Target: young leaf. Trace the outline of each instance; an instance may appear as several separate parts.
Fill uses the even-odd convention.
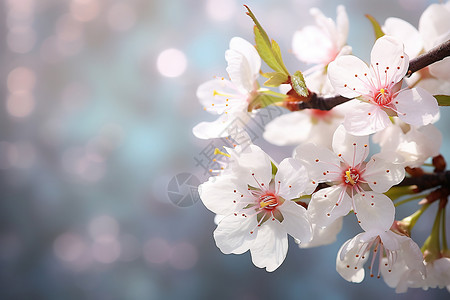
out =
[[[450,96],[448,95],[434,95],[437,101],[439,106],[450,106]]]
[[[263,92],[262,92],[254,98],[252,102],[249,104],[248,109],[249,112],[255,109],[260,109],[279,102],[283,102],[287,96],[282,94],[280,94],[281,96],[276,95],[272,95],[269,90],[267,93]]]
[[[372,24],[376,39],[377,39],[385,35],[385,34],[382,30],[380,25],[374,17],[368,14],[364,15],[370,20],[371,24]]]
[[[289,73],[283,62],[281,55],[280,49],[278,45],[274,40],[270,41],[269,37],[256,18],[248,6],[244,5],[248,11],[247,13],[255,24],[254,29],[256,48],[262,60],[267,63],[267,65],[275,71],[280,73],[285,74],[287,81]]]
[[[291,84],[293,88],[297,93],[299,95],[303,97],[307,97],[309,94],[303,75],[300,71],[296,71],[291,77]]]
[[[286,73],[285,72],[282,66],[280,66],[277,59],[272,51],[271,43],[265,43],[265,41],[264,37],[261,33],[257,26],[254,26],[254,30],[256,46],[258,53],[263,61],[267,63],[267,65],[275,71],[282,73]]]
[[[264,77],[268,77],[269,78],[264,84],[265,86],[272,87],[277,87],[284,83],[286,83],[287,79],[287,77],[284,73],[276,72],[270,72],[262,74]]]

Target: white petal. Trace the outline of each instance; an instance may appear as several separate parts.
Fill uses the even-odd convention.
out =
[[[406,280],[403,279],[406,274],[409,270],[405,264],[403,260],[403,256],[401,254],[393,266],[386,265],[388,264],[388,258],[382,258],[381,269],[381,273],[383,276],[384,281],[389,287],[394,288],[402,284],[401,282]],[[399,289],[399,292],[407,292],[403,289]]]
[[[326,17],[318,8],[314,7],[310,9],[310,13],[314,18],[317,25],[323,32],[327,34],[327,35],[330,39],[334,39],[336,36],[336,26],[334,22],[331,18]]]
[[[369,153],[369,136],[355,136],[348,133],[342,124],[336,130],[333,136],[332,146],[335,153],[340,154],[343,159],[352,167],[359,165],[366,158]]]
[[[239,37],[233,37],[230,41],[230,50],[238,51],[245,57],[248,62],[250,68],[250,72],[254,79],[257,78],[260,71],[261,65],[261,59],[255,47],[249,42]]]
[[[352,206],[352,201],[350,197],[346,192],[346,188],[339,185],[340,186],[334,186],[322,189],[313,194],[312,198],[308,206],[308,211],[312,224],[315,224],[320,227],[327,227],[337,219],[348,214]]]
[[[318,94],[323,95],[329,95],[333,96],[337,94],[332,86],[330,81],[329,81],[327,73],[324,67],[320,64],[321,68],[312,67],[311,69],[307,70],[303,73],[305,78],[305,82],[309,90]],[[308,71],[313,69],[317,69],[309,73]]]
[[[222,219],[214,232],[214,237],[217,246],[224,254],[228,254],[232,253],[237,254],[242,254],[248,250],[256,237],[255,233],[249,233],[257,227],[257,222],[256,218],[247,217],[231,214]]]
[[[404,241],[407,237],[395,233],[389,230],[385,232],[380,232],[379,235],[384,246],[387,250],[391,251],[395,251],[400,250],[401,242]]]
[[[226,110],[230,112],[246,110],[247,105],[246,98],[246,94],[242,94],[243,92],[229,80],[216,78],[200,85],[197,90],[196,94],[199,99],[199,101],[208,112],[215,114],[222,114]],[[229,106],[225,106],[228,102]]]
[[[258,77],[259,69],[261,64],[259,56],[254,46],[241,38],[235,37],[230,40],[230,49],[225,52],[225,57],[228,63],[227,71],[233,83],[242,88],[247,92],[251,92],[254,88],[255,81]]]
[[[310,180],[306,168],[300,161],[293,158],[286,158],[279,164],[277,172],[275,178],[275,186],[277,191],[280,196],[287,200],[296,198],[300,197],[305,190]]]
[[[439,108],[436,99],[430,94],[422,88],[417,87],[417,88],[410,89],[400,92],[395,99],[395,105],[399,113],[399,118],[405,122],[409,124],[418,126],[430,124],[439,113]]]
[[[326,227],[321,227],[314,224],[313,227],[313,236],[311,241],[307,243],[300,243],[299,246],[301,248],[308,248],[321,246],[331,244],[335,242],[337,238],[337,234],[341,231],[343,223],[343,216]]]
[[[198,186],[198,191],[201,199],[203,203],[208,209],[217,214],[223,215],[227,215],[233,213],[237,205],[237,203],[240,199],[241,193],[236,189],[239,189],[234,182],[232,177],[228,176],[218,176],[214,177],[210,177],[208,181]]]
[[[442,60],[429,66],[429,70],[431,74],[439,79],[450,81],[450,72],[447,70],[450,70],[450,57],[447,57]]]
[[[298,111],[282,115],[276,118],[267,124],[263,135],[264,139],[273,144],[278,146],[291,145],[299,144],[306,141],[310,135],[310,131],[312,127],[312,123],[310,118],[308,114],[302,111]]]
[[[425,154],[428,157],[433,157],[439,155],[443,137],[441,132],[434,125],[431,124],[424,126],[417,129],[418,134],[415,134],[413,137],[419,139],[419,133],[421,139],[422,137],[423,146],[426,147]],[[411,136],[415,131],[411,130]]]
[[[411,78],[405,78],[405,80],[410,87],[414,86],[416,87],[420,87],[426,90],[433,95],[441,95],[450,94],[450,82],[445,80],[434,78],[435,77],[425,78],[421,77],[418,72],[412,74]]]
[[[406,264],[410,270],[415,270],[419,271],[422,275],[426,276],[426,270],[423,261],[423,255],[419,247],[416,242],[414,242],[410,237],[405,237],[401,243],[402,255]]]
[[[371,53],[371,64],[373,68],[371,70],[372,78],[380,78],[380,84],[387,82],[388,83],[392,82],[397,83],[403,78],[407,71],[409,64],[409,59],[404,51],[404,47],[402,42],[394,37],[386,35],[376,40]],[[379,86],[375,88],[381,88],[385,86]]]
[[[383,130],[376,133],[372,136],[372,142],[379,144],[383,151],[396,151],[398,144],[402,141],[404,134],[400,125],[396,120],[396,124],[391,124]]]
[[[399,18],[391,17],[387,19],[382,27],[383,32],[387,35],[393,36],[403,42],[405,49],[405,51],[408,56],[413,58],[419,55],[419,54],[423,48],[422,38],[418,30],[413,26],[409,23]]]
[[[371,230],[386,231],[392,226],[395,214],[395,208],[390,198],[383,194],[366,191],[363,192],[354,196],[355,208],[355,212],[357,213],[357,217],[360,223],[361,228],[367,231]]]
[[[345,55],[339,57],[328,65],[328,76],[331,83],[337,93],[348,98],[353,98],[362,95],[369,94],[370,91],[364,74],[369,74],[369,69],[363,61],[352,55]]]
[[[340,4],[337,8],[336,26],[337,28],[337,44],[338,48],[340,48],[344,47],[347,42],[348,33],[349,27],[349,22],[347,14],[344,6]]]
[[[310,241],[312,237],[312,228],[305,208],[304,207],[293,202],[286,200],[279,208],[279,209],[283,216],[283,220],[281,223],[287,233],[293,237],[301,242],[305,242],[306,243]]]
[[[334,58],[328,53],[332,52],[334,47],[333,43],[327,35],[319,28],[315,26],[306,26],[301,30],[294,33],[292,45],[293,52],[298,59],[306,63],[313,64],[326,64]]]
[[[429,50],[436,45],[435,42],[441,35],[447,34],[450,27],[450,11],[443,6],[439,4],[432,4],[424,11],[420,18],[419,23],[419,31],[422,36],[424,43],[425,50]]]
[[[231,158],[233,162],[230,166],[238,178],[247,184],[260,189],[260,185],[265,185],[267,188],[272,178],[272,167],[270,158],[262,149],[253,144],[248,146],[240,152],[230,151]]]
[[[266,268],[267,272],[272,272],[280,266],[284,260],[286,256],[288,248],[288,243],[286,231],[277,220],[274,221],[270,220],[263,224],[257,232],[257,237],[251,246],[250,251],[254,265],[260,268]]]
[[[382,130],[388,126],[390,122],[388,115],[379,106],[357,101],[359,100],[352,100],[354,104],[354,110],[346,115],[344,122],[344,126],[348,133],[359,136],[368,135]]]
[[[224,137],[230,136],[234,132],[243,128],[250,118],[250,114],[242,112],[244,113],[233,114],[235,115],[228,114],[224,114],[214,121],[210,122],[201,122],[193,128],[193,133],[197,138],[202,139],[208,139]]]
[[[372,190],[378,193],[384,193],[388,191],[392,186],[397,184],[401,182],[405,175],[404,167],[402,165],[394,164],[388,162],[380,158],[376,157],[372,157],[366,166],[366,170],[363,175],[363,180],[368,182],[369,185]]]
[[[347,253],[341,259],[341,253],[348,245],[349,240],[345,243],[341,247],[338,252],[336,260],[336,270],[346,281],[358,283],[364,279],[365,273],[363,266],[365,262],[368,258],[367,256],[357,258],[356,255],[361,245],[360,244],[356,244],[348,250],[347,248]]]
[[[336,180],[339,175],[335,175],[341,171],[340,166],[340,161],[337,155],[330,150],[324,147],[320,147],[313,144],[303,144],[296,148],[294,153],[294,157],[302,162],[306,167],[311,181],[315,181],[314,184],[320,182],[328,181],[332,181]]]

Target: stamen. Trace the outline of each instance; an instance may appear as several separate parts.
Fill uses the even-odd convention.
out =
[[[214,152],[214,156],[215,155],[219,154],[230,158],[232,157],[228,154],[221,151],[217,148],[215,148]]]

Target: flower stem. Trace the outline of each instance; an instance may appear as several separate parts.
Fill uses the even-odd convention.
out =
[[[430,236],[427,238],[422,247],[422,253],[424,253],[425,261],[430,262],[431,262],[437,259],[441,256],[440,251],[440,232],[441,218],[442,212],[441,214],[442,209],[438,209],[432,229]]]
[[[446,235],[446,206],[444,206],[441,211],[442,217],[442,249],[443,253],[449,252],[448,251],[448,247]]]
[[[430,203],[428,203],[424,205],[414,213],[400,221],[402,222],[401,223],[405,224],[405,229],[409,232],[411,232],[417,221],[421,216],[428,208],[430,205]]]
[[[396,207],[403,204],[416,200],[425,198],[426,197],[422,194],[418,194],[420,195],[416,195],[412,197],[405,199],[394,204],[395,208]]]

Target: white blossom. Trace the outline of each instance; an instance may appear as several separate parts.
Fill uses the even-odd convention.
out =
[[[288,247],[287,234],[303,242],[310,242],[312,234],[312,229],[305,208],[292,201],[305,193],[311,193],[314,188],[310,183],[305,167],[298,161],[292,158],[287,158],[281,162],[274,178],[272,174],[272,163],[268,155],[255,145],[250,145],[243,150],[239,145],[234,149],[227,149],[231,157],[230,171],[219,176],[213,177],[199,186],[199,192],[201,199],[207,208],[213,212],[222,216],[214,233],[214,237],[217,245],[224,254],[240,254],[250,250],[253,262],[257,267],[264,268],[270,272],[278,268],[285,259]]]
[[[247,111],[249,105],[257,94],[259,87],[257,80],[261,65],[261,60],[254,46],[242,38],[235,37],[230,40],[230,49],[225,52],[225,57],[228,63],[227,71],[231,80],[223,78],[216,78],[206,82],[199,86],[197,90],[197,96],[207,112],[220,115],[219,118],[212,122],[202,122],[198,124],[193,128],[193,132],[196,137],[203,139],[207,139],[230,136],[233,127],[232,125],[235,120],[239,120],[244,124],[250,119],[250,115]]]
[[[389,162],[379,158],[373,157],[366,164],[365,159],[369,155],[368,137],[354,136],[347,133],[341,125],[336,131],[333,137],[333,152],[328,149],[311,144],[305,144],[298,147],[295,151],[294,156],[306,165],[313,183],[326,182],[333,186],[324,188],[314,193],[308,207],[308,211],[313,223],[325,228],[338,218],[346,215],[351,209],[355,212],[362,228],[365,229],[376,225],[381,228],[389,229],[394,219],[395,210],[391,200],[386,195],[382,194],[401,181],[404,177],[404,171],[403,167]]]
[[[409,124],[418,126],[430,124],[438,114],[439,110],[436,100],[431,94],[421,88],[416,88],[400,90],[400,83],[407,71],[409,59],[403,49],[403,44],[393,37],[383,36],[376,41],[371,53],[371,61],[370,68],[360,59],[351,55],[342,56],[329,64],[328,75],[333,86],[340,95],[350,98],[359,97],[359,100],[353,100],[353,110],[345,117],[344,126],[348,132],[355,135],[368,135],[379,131],[387,127],[390,123],[389,116],[397,114],[400,119]]]

